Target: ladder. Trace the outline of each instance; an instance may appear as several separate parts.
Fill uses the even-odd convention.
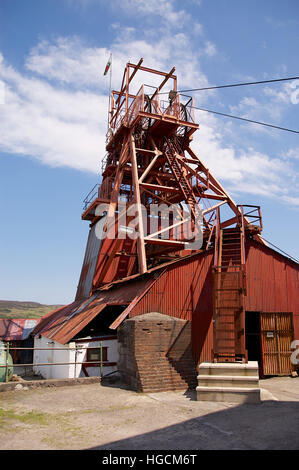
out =
[[[169,140],[170,139],[165,138],[167,145],[165,152],[165,156],[178,184],[181,191],[184,197],[185,202],[189,205],[191,213],[193,219],[196,220],[196,208],[198,203],[188,180],[185,175],[181,166],[178,162],[177,156],[176,155],[176,151],[173,145]]]
[[[214,314],[213,318],[214,328],[214,362],[245,362],[246,358],[245,345],[245,334],[244,325],[245,321],[244,302],[244,297],[246,293],[245,257],[244,248],[244,235],[243,224],[234,228],[230,228],[219,230],[219,235],[215,237],[215,249],[216,253],[214,264]]]

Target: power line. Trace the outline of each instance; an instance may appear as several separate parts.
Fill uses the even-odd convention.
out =
[[[207,87],[182,90],[177,91],[177,93],[183,93],[188,92],[201,91],[217,89],[235,87],[251,85],[262,84],[278,82],[294,80],[298,80],[299,76],[294,76],[296,77],[291,77],[275,79],[259,81],[250,82],[246,82],[233,84],[222,85],[216,86]],[[164,93],[159,93],[162,94],[166,94],[169,92],[162,92]]]
[[[265,242],[272,246],[276,249],[278,250],[288,257],[292,260],[296,262],[297,263],[299,263],[299,261],[298,260],[287,253],[285,252],[281,249],[270,242],[263,237],[261,237]]]
[[[206,112],[212,113],[218,115],[227,117],[244,121],[251,123],[257,124],[273,128],[290,132],[294,133],[299,134],[299,131],[274,125],[249,119],[243,118],[241,117],[215,111],[197,107],[194,106],[193,109],[195,109]]]

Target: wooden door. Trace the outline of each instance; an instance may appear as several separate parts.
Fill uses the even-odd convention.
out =
[[[262,353],[263,375],[289,375],[293,369],[290,359],[291,353],[291,343],[293,340],[294,333],[293,326],[293,318],[292,313],[267,313],[263,312],[260,314],[261,336],[261,349]]]

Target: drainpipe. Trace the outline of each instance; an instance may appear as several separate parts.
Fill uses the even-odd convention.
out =
[[[8,369],[9,353],[9,342],[6,342],[6,369],[5,378],[5,382],[8,382]]]
[[[102,345],[102,341],[100,341],[100,375],[101,379],[103,375],[103,354]]]

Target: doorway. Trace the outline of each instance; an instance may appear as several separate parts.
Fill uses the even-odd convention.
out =
[[[294,369],[290,361],[291,351],[291,343],[294,337],[293,322],[293,316],[291,312],[245,312],[245,343],[249,361],[257,361],[259,365],[260,376],[283,375],[289,375]]]
[[[248,357],[248,361],[258,361],[259,366],[260,377],[262,374],[262,365],[261,342],[260,333],[261,329],[260,322],[260,312],[245,312],[245,346],[247,351]]]

